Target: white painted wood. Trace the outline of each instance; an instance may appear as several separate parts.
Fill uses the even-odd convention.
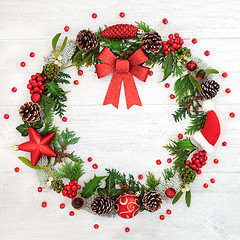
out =
[[[240,107],[239,86],[239,48],[240,2],[235,0],[175,1],[171,0],[153,1],[136,0],[122,1],[95,0],[83,1],[59,1],[0,0],[0,77],[1,81],[0,96],[1,136],[0,201],[0,238],[4,240],[27,239],[43,240],[84,239],[189,239],[223,239],[234,240],[240,238],[240,209],[239,205],[240,193],[239,135],[240,131],[239,120]],[[65,25],[70,25],[69,37],[74,38],[80,29],[89,28],[96,30],[100,26],[118,23],[132,23],[136,20],[147,22],[165,38],[172,32],[179,32],[183,37],[195,56],[200,57],[214,67],[229,74],[229,78],[215,77],[221,85],[220,94],[214,99],[222,125],[222,134],[214,154],[210,155],[208,165],[203,169],[204,173],[192,184],[192,205],[190,209],[185,206],[183,198],[175,207],[165,203],[163,209],[154,214],[140,213],[135,219],[125,220],[117,217],[113,220],[92,215],[84,211],[77,212],[73,218],[67,214],[71,209],[69,200],[50,191],[37,192],[38,180],[35,172],[21,164],[17,159],[18,155],[28,156],[28,153],[18,153],[10,150],[10,146],[23,141],[14,128],[21,122],[18,112],[19,105],[30,99],[26,87],[27,81],[32,74],[40,71],[43,64],[43,57],[49,53],[51,46],[51,37],[58,32],[62,32]],[[168,89],[164,88],[164,84],[159,83],[162,75],[160,67],[155,67],[153,76],[148,78],[146,84],[136,80],[137,87],[144,107],[133,106],[130,110],[126,110],[124,94],[121,94],[119,110],[102,104],[111,77],[97,79],[93,69],[84,69],[84,75],[79,77],[74,69],[70,70],[73,82],[76,78],[80,82],[78,86],[71,84],[67,111],[68,122],[64,123],[57,119],[56,124],[64,128],[74,129],[81,138],[79,145],[71,148],[79,153],[85,161],[90,155],[99,166],[94,172],[90,163],[86,162],[85,167],[87,173],[80,182],[88,180],[94,174],[104,174],[104,167],[113,167],[126,172],[133,172],[136,177],[140,173],[145,174],[150,170],[159,176],[164,168],[170,166],[166,161],[168,154],[162,147],[171,138],[176,138],[178,133],[184,131],[187,121],[178,124],[174,123],[171,114],[177,106],[168,96],[172,93],[173,79],[167,80],[172,86]],[[159,215],[165,212],[169,207],[173,213],[163,221],[159,221]],[[169,19],[169,25],[163,25],[161,21],[165,16]],[[198,38],[198,44],[194,45],[189,41],[194,37]],[[62,202],[66,203],[66,209],[60,210],[58,205]],[[48,206],[45,210],[41,206],[42,201],[48,201]],[[28,56],[32,50],[37,54],[33,60]],[[232,119],[228,116],[231,111],[236,112],[236,118]],[[117,15],[122,11],[127,14],[123,20]],[[19,63],[23,60],[28,65],[24,68],[20,68]],[[10,91],[13,85],[19,89],[15,94]],[[92,228],[95,222],[101,226],[97,231]],[[93,11],[99,15],[97,19],[90,18]],[[232,89],[231,95],[224,92],[227,86]],[[158,158],[162,160],[162,165],[158,166],[154,163]],[[203,54],[207,48],[212,54],[208,57]],[[11,116],[7,121],[3,119],[4,112]],[[213,164],[213,158],[218,158],[220,162],[218,165]],[[205,190],[202,186],[207,181],[210,189]],[[217,180],[213,185],[209,183],[212,176]],[[229,144],[224,149],[221,145],[222,140]],[[124,233],[124,227],[130,227],[130,233]],[[20,166],[20,172],[16,174],[13,169]]]

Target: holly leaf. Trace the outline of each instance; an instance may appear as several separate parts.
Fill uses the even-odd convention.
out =
[[[95,175],[94,174],[94,178],[90,180],[90,181],[86,183],[85,181],[84,183],[85,185],[81,193],[81,196],[85,198],[87,198],[93,195],[98,187],[99,187],[100,183],[102,179],[106,178],[106,176],[102,176],[98,177]]]
[[[162,81],[164,81],[172,74],[173,70],[173,57],[172,53],[169,53],[165,59],[164,59],[162,67],[163,67],[164,76]]]
[[[178,139],[180,140],[176,143],[179,148],[180,148],[184,151],[185,150],[189,150],[191,153],[195,148],[196,150],[196,146],[191,143],[193,142],[191,142],[189,137],[185,139]]]
[[[64,92],[54,81],[50,81],[50,82],[45,83],[45,85],[47,88],[49,93],[51,93],[53,95],[57,96],[66,94],[68,92]]]
[[[205,73],[208,74],[217,74],[220,72],[218,70],[214,69],[204,69]]]
[[[105,188],[98,188],[98,194],[101,196],[107,196],[113,200],[115,200],[117,196],[118,196],[124,192],[124,190],[120,189],[116,189],[115,186],[115,180],[112,174],[110,174],[106,179],[106,184]]]
[[[43,127],[43,123],[40,121],[32,123],[25,121],[24,120],[24,124],[22,124],[15,128],[21,133],[22,136],[28,136],[29,132],[29,127],[32,127],[36,129],[39,129]]]
[[[26,165],[31,168],[38,170],[42,170],[45,169],[37,165],[36,166],[32,166],[31,161],[24,157],[19,156],[18,159],[20,160]]]
[[[198,91],[203,92],[201,85],[199,84],[197,80],[195,80],[189,73],[189,80],[191,81],[192,85],[198,89]]]
[[[191,201],[191,191],[190,190],[186,192],[186,194],[185,198],[187,206],[190,207]]]
[[[56,46],[59,39],[61,35],[61,33],[59,33],[55,35],[52,40],[52,46],[54,51],[56,51]]]
[[[183,193],[181,190],[174,198],[172,202],[173,205],[180,199],[183,194]]]

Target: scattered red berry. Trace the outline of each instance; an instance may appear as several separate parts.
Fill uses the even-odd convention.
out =
[[[210,51],[207,50],[204,52],[205,56],[209,56],[210,55]]]
[[[64,31],[68,32],[70,28],[68,27],[70,26],[65,26],[64,29]]]
[[[157,161],[156,159],[156,164],[159,165],[161,164],[161,160],[159,158]]]
[[[232,112],[229,114],[231,118],[234,118],[235,117],[235,113],[233,112]]]
[[[42,202],[42,207],[45,208],[47,207],[47,202]]]
[[[141,174],[139,174],[138,177],[139,180],[142,180],[143,179],[143,175]]]
[[[199,41],[195,38],[193,38],[192,41],[193,44],[195,44]]]
[[[210,179],[211,183],[215,183],[215,179],[213,178]]]
[[[170,159],[169,157],[167,160],[168,163],[171,163],[172,161],[171,157]]]
[[[153,75],[153,71],[149,71],[148,75],[151,76]]]
[[[124,12],[120,12],[119,16],[122,18],[126,17],[125,16],[125,13]]]
[[[9,114],[4,114],[4,119],[9,119]]]
[[[76,79],[74,82],[75,85],[78,85],[79,83],[78,79],[77,81]]]
[[[75,213],[72,211],[70,211],[69,214],[70,216],[74,216]]]
[[[60,209],[64,209],[65,208],[65,204],[63,203],[60,204]]]
[[[163,24],[168,24],[168,22],[167,18],[163,18],[165,19],[162,19]]]
[[[95,229],[98,229],[99,227],[98,223],[97,225],[96,223],[94,226]]]
[[[167,82],[165,85],[165,88],[169,88],[170,86],[169,82],[168,84]]]
[[[169,215],[172,213],[170,209],[166,210],[166,213]]]
[[[222,141],[222,146],[224,146],[224,148],[227,144],[227,142],[225,140],[223,143]]]
[[[42,187],[38,187],[38,192],[42,192]]]
[[[25,67],[26,65],[26,63],[25,62],[21,62],[20,65],[21,67]]]
[[[28,55],[32,58],[35,57],[35,53],[33,52],[32,52]]]
[[[83,74],[83,70],[79,70],[78,73],[79,76],[82,76]]]
[[[164,215],[160,215],[160,220],[164,220],[165,218],[165,216]]]
[[[93,169],[97,169],[98,167],[98,165],[97,164],[93,164],[92,167]]]
[[[226,78],[227,76],[228,78],[228,74],[229,73],[226,72],[222,73],[222,77]]]
[[[88,162],[91,162],[93,160],[92,157],[88,157],[87,161],[88,159]]]
[[[17,166],[14,170],[15,172],[19,172],[20,170],[19,166],[18,168]]]
[[[93,17],[94,19],[97,18],[97,14],[95,13],[93,13],[92,15],[92,19]]]
[[[13,87],[12,90],[12,92],[17,92],[17,88],[15,87]]]
[[[170,96],[171,99],[174,99],[175,97],[174,93],[173,95],[172,93]]]
[[[219,163],[219,160],[218,159],[214,159],[214,163],[217,164]]]
[[[205,189],[208,188],[208,184],[206,183],[205,182],[203,186]]]
[[[231,91],[231,90],[232,89],[228,88],[224,91],[229,94]]]
[[[130,230],[129,226],[128,228],[127,226],[125,229],[125,232],[129,232]]]
[[[183,134],[181,133],[179,133],[178,136],[179,139],[182,139],[183,138]]]
[[[64,122],[68,121],[67,120],[67,117],[63,117],[62,120]]]

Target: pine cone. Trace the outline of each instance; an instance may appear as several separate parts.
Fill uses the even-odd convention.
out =
[[[121,39],[132,38],[136,37],[138,34],[138,29],[136,26],[129,24],[118,24],[111,26],[107,28],[100,33],[100,36],[104,38],[117,38]]]
[[[33,123],[39,121],[41,117],[41,109],[39,105],[39,104],[31,102],[26,102],[25,104],[20,106],[19,113],[23,120],[24,121],[30,122]]]
[[[95,213],[100,215],[105,214],[110,212],[112,208],[112,202],[110,198],[106,196],[101,196],[94,198],[91,204],[91,208],[94,213],[95,211]]]
[[[91,50],[96,48],[98,44],[97,38],[95,34],[91,31],[90,30],[86,30],[84,29],[79,32],[76,38],[76,43],[79,49],[84,50]]]
[[[145,33],[141,39],[141,48],[147,52],[148,53],[155,53],[159,51],[161,49],[162,45],[162,41],[161,37],[157,32],[151,31],[146,33]]]
[[[159,210],[161,207],[162,202],[162,198],[160,197],[160,193],[159,193],[155,191],[150,191],[144,195],[142,202],[146,209],[152,212]]]
[[[51,64],[46,64],[43,68],[43,74],[48,80],[52,80],[53,79],[58,75],[59,71],[59,66],[53,63],[49,63]]]
[[[53,190],[57,192],[58,193],[59,193],[64,189],[64,185],[62,180],[56,180],[58,181],[53,181],[52,184]]]
[[[189,183],[193,182],[196,176],[196,171],[189,167],[187,167],[183,169],[181,173],[181,177],[183,182],[188,183]]]
[[[203,93],[201,93],[204,98],[209,99],[215,97],[220,88],[220,86],[216,81],[212,80],[209,80],[205,81],[205,82],[201,84],[202,90],[203,88]]]

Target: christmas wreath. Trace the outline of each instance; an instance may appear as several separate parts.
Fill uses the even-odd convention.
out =
[[[119,24],[108,27],[101,28],[95,33],[90,30],[81,30],[74,41],[65,37],[61,44],[58,43],[62,33],[56,34],[52,40],[52,51],[45,59],[45,64],[41,72],[32,75],[27,86],[31,95],[31,101],[20,106],[19,113],[24,123],[16,127],[23,137],[28,137],[29,141],[13,146],[14,150],[22,150],[30,153],[31,160],[20,156],[20,160],[29,167],[36,170],[43,185],[71,199],[71,203],[74,209],[84,209],[97,215],[112,216],[116,214],[124,218],[131,218],[137,215],[139,211],[146,210],[150,212],[154,212],[160,209],[163,202],[171,199],[174,205],[184,193],[188,208],[191,203],[191,197],[190,184],[195,180],[197,175],[202,173],[201,168],[207,164],[207,153],[212,152],[220,134],[220,126],[212,101],[208,100],[216,96],[220,86],[216,81],[212,80],[213,74],[219,74],[217,70],[208,67],[200,60],[192,56],[191,50],[184,46],[184,41],[178,33],[170,34],[164,42],[159,33],[149,27],[146,23],[136,21],[136,25],[126,24]],[[158,64],[163,70],[163,82],[171,75],[177,77],[174,86],[175,95],[170,95],[171,99],[176,99],[179,108],[172,114],[176,123],[189,116],[191,122],[184,133],[189,137],[183,138],[182,134],[178,135],[178,141],[173,140],[164,147],[174,159],[169,158],[169,162],[173,162],[172,167],[164,170],[162,180],[149,171],[145,185],[140,182],[143,176],[139,175],[137,180],[131,174],[127,175],[114,169],[106,169],[106,173],[101,176],[95,176],[82,187],[77,183],[84,173],[82,159],[73,152],[67,152],[68,145],[77,144],[79,139],[74,132],[67,129],[61,132],[53,123],[54,116],[58,115],[64,121],[68,121],[64,115],[67,99],[67,93],[63,88],[64,84],[69,84],[70,75],[63,71],[71,67],[76,67],[80,76],[83,72],[82,67],[90,67],[94,65],[98,78],[102,78],[109,74],[113,73],[103,105],[111,104],[118,109],[119,98],[122,82],[124,86],[127,108],[131,108],[134,105],[142,105],[133,77],[145,82],[148,76],[153,74],[150,68]],[[198,146],[193,144],[190,137],[196,141]],[[42,206],[46,207],[47,203],[43,201]],[[56,169],[57,163],[62,165]],[[164,87],[170,87],[167,82]],[[43,187],[38,187],[40,193]],[[164,214],[159,217],[164,220]],[[60,204],[61,209],[66,205]],[[77,79],[73,84],[78,84]],[[159,159],[156,164],[161,164]],[[92,168],[97,168],[96,163]],[[194,38],[193,43],[198,42]],[[71,210],[70,215],[75,214]],[[26,65],[21,63],[22,68]],[[203,186],[207,188],[207,183]]]

